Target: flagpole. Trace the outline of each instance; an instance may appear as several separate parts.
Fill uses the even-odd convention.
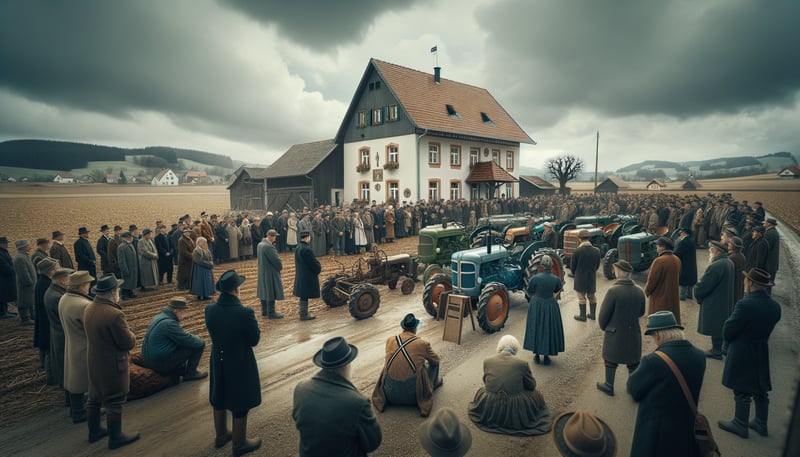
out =
[[[435,67],[438,67],[438,45],[434,45],[431,49],[431,53],[434,54],[435,60]]]
[[[597,131],[596,135],[596,158],[595,169],[594,188],[594,192],[596,195],[597,191],[598,169],[599,147],[599,131]]]

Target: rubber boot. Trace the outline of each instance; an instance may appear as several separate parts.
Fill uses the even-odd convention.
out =
[[[228,431],[227,424],[227,410],[214,410],[214,423],[216,436],[215,439],[215,447],[220,448],[226,445],[232,439],[232,435],[230,431]]]
[[[65,390],[63,391],[64,395],[64,406],[68,408],[71,406],[70,397],[70,395],[68,391]]]
[[[718,425],[721,429],[737,435],[746,439],[748,438],[748,424],[750,408],[750,400],[749,396],[744,398],[736,398],[735,405],[735,417],[730,421],[718,421]]]
[[[268,314],[267,304],[266,300],[261,300],[261,316],[266,317]]]
[[[285,316],[276,312],[275,307],[275,302],[276,301],[272,300],[267,302],[267,306],[268,316],[269,319],[281,319]]]
[[[587,319],[586,314],[586,304],[579,304],[579,315],[574,315],[574,319],[582,322],[586,322]]]
[[[605,367],[605,383],[596,383],[597,389],[605,393],[610,396],[614,396],[614,384],[615,380],[616,368]]]
[[[305,300],[301,300],[299,304],[300,312],[300,320],[303,321],[312,320],[316,318],[316,316],[311,316],[313,315],[308,314],[308,302]]]
[[[260,448],[261,444],[261,439],[255,439],[251,440],[246,437],[247,427],[247,416],[240,418],[233,418],[233,428],[232,432],[233,446],[233,456],[240,456]]]
[[[83,393],[75,394],[69,393],[70,410],[70,414],[72,419],[72,423],[75,424],[81,423],[87,421],[87,412],[85,404],[85,397]],[[98,424],[99,422],[99,416],[98,418]]]
[[[136,441],[140,438],[140,434],[137,432],[131,435],[127,435],[122,432],[122,415],[107,415],[107,425],[109,434],[108,449],[116,449],[127,445]]]
[[[88,442],[93,443],[109,435],[107,429],[101,427],[100,408],[86,407],[86,415],[89,433],[88,436]]]
[[[589,306],[590,310],[589,315],[588,313],[586,317],[589,319],[594,320],[596,319],[596,313],[595,315],[597,304],[595,303],[590,303]]]
[[[769,401],[765,395],[763,399],[761,399],[754,397],[755,409],[755,416],[754,420],[749,422],[749,428],[753,429],[760,435],[766,437],[768,436],[767,424]]]

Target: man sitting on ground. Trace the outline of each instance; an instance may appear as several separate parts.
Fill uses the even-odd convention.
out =
[[[145,366],[165,376],[182,376],[184,381],[198,380],[207,377],[208,373],[196,371],[205,347],[205,342],[197,336],[187,332],[180,326],[180,321],[187,306],[186,299],[177,296],[171,300],[168,306],[163,308],[162,312],[155,316],[149,325],[142,346],[142,358]]]

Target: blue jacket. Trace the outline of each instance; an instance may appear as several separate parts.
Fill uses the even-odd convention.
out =
[[[158,371],[159,369],[168,370],[175,367],[165,365],[161,367],[161,362],[168,362],[175,351],[182,347],[195,349],[204,347],[205,343],[201,338],[185,331],[180,325],[178,319],[173,310],[168,307],[164,307],[161,313],[155,316],[149,325],[142,343],[142,358],[146,366]]]

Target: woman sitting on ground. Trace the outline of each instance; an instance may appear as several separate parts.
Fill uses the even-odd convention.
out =
[[[484,362],[484,386],[479,389],[469,407],[469,416],[477,427],[487,432],[520,436],[530,436],[548,433],[551,429],[551,420],[550,413],[540,392],[536,391],[536,383],[529,365],[523,360],[515,357],[520,348],[520,343],[514,336],[506,335],[500,339],[497,348],[498,355],[487,358]]]

